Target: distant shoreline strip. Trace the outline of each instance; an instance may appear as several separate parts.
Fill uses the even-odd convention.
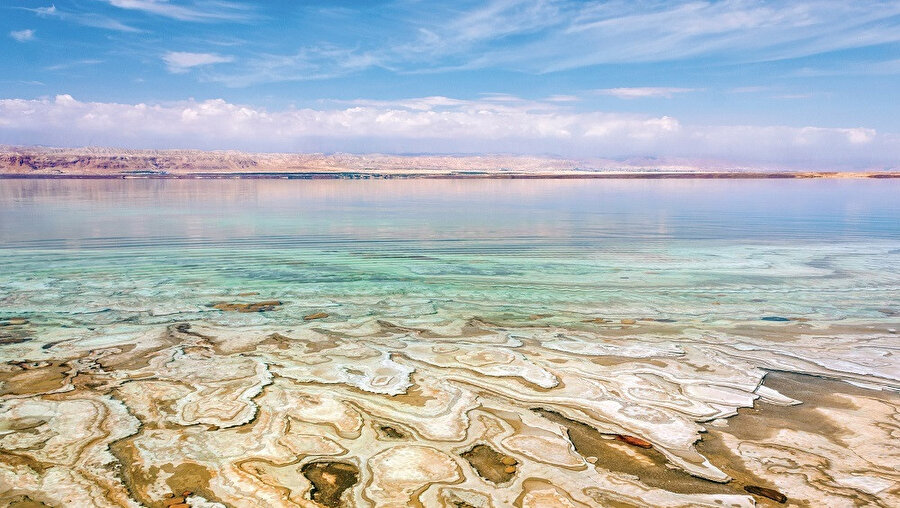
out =
[[[180,174],[160,173],[70,174],[40,174],[0,173],[0,179],[282,179],[305,180],[360,179],[859,179],[863,178],[890,179],[900,178],[900,172],[866,173],[838,172],[667,172],[601,173],[567,174],[539,173],[530,174],[524,173],[513,174],[476,172],[436,174],[420,173],[331,172],[262,172],[210,173],[197,172]]]

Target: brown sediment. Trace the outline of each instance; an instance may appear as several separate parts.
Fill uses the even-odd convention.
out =
[[[192,325],[189,323],[180,323],[174,326],[175,331],[184,334],[206,340],[208,340],[215,338],[192,330]]]
[[[8,508],[49,508],[52,506],[42,502],[34,500],[27,496],[18,496],[11,498],[0,498],[0,503],[1,503]]]
[[[603,366],[614,366],[627,363],[638,364],[646,364],[661,368],[668,367],[668,364],[662,360],[651,358],[639,358],[609,355],[605,356],[599,356],[588,359],[592,363]]]
[[[304,344],[306,354],[307,353],[316,353],[330,349],[338,348],[340,344],[337,340],[329,338],[324,340],[314,341],[306,341]]]
[[[240,303],[218,302],[208,305],[211,307],[223,311],[231,311],[247,313],[273,311],[278,309],[282,304],[282,302],[277,300],[269,300],[267,301],[249,303]]]
[[[512,457],[500,453],[489,446],[484,444],[479,444],[459,455],[467,460],[478,473],[483,478],[496,484],[502,484],[511,480],[515,475],[518,461]]]
[[[5,449],[0,455],[0,462],[12,466],[25,466],[39,474],[42,474],[51,466],[34,459],[27,455],[22,455],[13,453]]]
[[[541,460],[541,471],[557,474],[554,481],[559,488],[558,495],[564,496],[563,489],[568,489],[576,505],[593,504],[585,496],[598,499],[597,503],[606,506],[631,506],[624,502],[607,499],[618,495],[609,486],[577,491],[570,489],[560,478],[575,478],[582,473],[607,475],[606,470],[637,476],[644,485],[684,494],[708,494],[715,493],[738,494],[748,498],[747,489],[757,487],[761,489],[777,488],[791,497],[789,502],[803,505],[802,495],[765,470],[755,466],[745,453],[743,459],[734,453],[741,450],[734,442],[758,439],[766,439],[779,430],[806,430],[819,436],[824,435],[834,443],[841,443],[841,438],[849,436],[848,428],[839,428],[841,423],[817,415],[814,409],[822,407],[856,408],[846,398],[834,397],[830,392],[845,392],[883,399],[897,397],[890,392],[873,392],[842,383],[809,376],[770,373],[763,384],[781,393],[804,401],[804,405],[788,407],[759,403],[752,409],[739,409],[739,415],[724,422],[720,420],[714,421],[696,447],[716,467],[735,479],[729,484],[723,485],[694,477],[670,464],[659,450],[661,443],[655,447],[639,436],[646,436],[658,443],[651,432],[646,434],[637,428],[629,428],[628,432],[636,435],[601,433],[594,428],[558,415],[553,419],[553,413],[539,413],[564,427],[577,452],[599,469],[588,468],[569,450],[565,435],[560,435],[554,426],[553,438],[562,444],[574,464],[559,462],[565,471],[559,472],[551,462],[545,462],[525,448],[513,446],[500,436],[501,429],[510,430],[513,436],[527,433],[530,424],[523,425],[522,412],[529,412],[511,388],[510,395],[504,395],[503,403],[492,407],[498,395],[487,387],[475,382],[464,368],[453,366],[454,373],[466,372],[452,383],[481,396],[482,408],[470,413],[465,407],[453,408],[455,419],[452,424],[461,424],[467,416],[471,418],[468,428],[462,425],[464,437],[458,439],[432,440],[415,419],[405,420],[404,415],[419,414],[419,409],[402,405],[426,407],[421,416],[427,420],[442,400],[442,386],[435,381],[444,371],[437,370],[420,361],[409,377],[413,384],[405,394],[390,396],[368,392],[359,388],[342,385],[328,385],[321,393],[328,397],[340,390],[341,403],[356,409],[361,415],[360,425],[366,432],[339,430],[340,439],[370,439],[377,433],[377,441],[371,441],[372,449],[387,449],[421,444],[421,439],[445,443],[439,451],[446,454],[461,454],[482,477],[498,484],[491,490],[513,496],[509,491],[518,488],[519,482],[510,482],[521,469],[515,458],[500,455],[507,449],[531,460]],[[175,344],[167,345],[156,336],[150,337],[150,346],[141,343],[138,350],[134,345],[94,349],[79,361],[65,360],[82,372],[76,380],[83,388],[76,393],[87,393],[90,385],[106,381],[106,386],[97,386],[94,392],[101,391],[126,404],[133,410],[132,415],[142,419],[146,437],[150,430],[167,429],[165,433],[153,433],[160,435],[176,435],[187,427],[175,423],[169,417],[181,410],[174,407],[178,399],[170,396],[181,391],[147,390],[150,401],[143,401],[140,390],[132,390],[132,399],[127,399],[125,391],[119,394],[114,386],[112,372],[102,372],[97,365],[109,370],[124,363],[136,361],[139,356],[156,356],[151,365],[165,365],[158,369],[146,369],[140,372],[126,372],[119,368],[117,382],[128,383],[141,376],[165,376],[166,367],[172,366],[173,373],[192,372],[206,376],[210,363],[198,354],[180,359],[179,351],[189,351],[195,343],[199,354],[205,347],[206,336],[192,331],[188,324],[171,325],[164,339]],[[218,466],[228,460],[211,451],[208,458],[191,457],[201,463],[180,463],[175,460],[187,460],[166,455],[145,455],[129,449],[131,443],[140,443],[145,440],[139,434],[114,443],[110,448],[122,466],[115,468],[132,497],[145,505],[157,508],[162,499],[147,499],[150,491],[156,492],[153,496],[158,497],[158,491],[149,487],[166,479],[174,493],[168,502],[174,503],[187,490],[194,491],[212,501],[214,495],[210,490],[210,478],[220,474],[229,474],[223,465],[221,473]],[[338,338],[339,334],[330,335],[311,348],[305,346],[316,333],[298,334],[296,339],[277,334],[268,335],[264,332],[242,341],[238,346],[227,348],[228,353],[218,352],[224,356],[253,357],[263,364],[272,365],[282,361],[286,364],[292,360],[292,355],[306,355],[318,348],[326,354],[309,356],[311,360],[328,357],[327,348],[320,348],[318,344],[333,343],[333,348],[361,342],[368,348],[373,342],[347,335],[345,339]],[[628,363],[642,368],[652,366],[667,369],[678,367],[689,368],[698,373],[714,371],[702,365],[697,365],[698,360],[689,356],[684,358],[638,358],[601,356],[593,359],[574,353],[557,352],[543,349],[539,340],[522,338],[524,346],[519,350],[533,363],[545,367],[556,360],[567,358],[571,362],[579,361],[581,366],[595,365]],[[221,426],[230,426],[238,433],[251,432],[257,436],[259,416],[272,408],[272,414],[276,414],[300,425],[306,416],[290,416],[290,401],[298,402],[297,392],[271,390],[263,386],[250,400],[257,408],[256,416],[241,425],[228,424],[234,413],[216,417],[222,420]],[[305,491],[308,487],[306,481],[297,476],[299,465],[306,460],[317,460],[316,464],[333,464],[322,462],[323,455],[292,452],[296,460],[289,469],[284,466],[283,458],[277,460],[271,468],[262,467],[259,480],[253,492],[262,492],[264,487],[271,499],[288,499],[292,493],[286,480],[299,481]],[[0,373],[1,377],[48,372],[55,364],[51,362],[21,362],[7,364],[8,371]],[[222,390],[203,396],[222,397],[224,403],[231,403],[231,384],[225,385],[219,378],[202,378],[197,383],[205,387],[215,387]],[[490,452],[482,465],[486,471],[507,474],[509,479],[498,478],[492,481],[465,453],[473,453],[478,446],[484,446]],[[357,465],[357,483],[360,476],[359,469],[367,467],[366,451],[347,446],[342,453],[352,455]],[[534,395],[551,391],[529,387],[527,394],[534,397],[532,404],[539,405],[546,400],[548,408],[554,405],[552,392],[547,399]],[[482,506],[477,498],[462,496],[448,506]],[[280,380],[289,379],[291,385],[302,386],[318,385],[315,381],[299,381],[276,373],[272,376]],[[238,466],[244,471],[244,462],[250,465],[270,462],[252,456],[253,452],[248,452],[249,460],[238,461]],[[170,373],[168,379],[152,379],[150,383],[188,383]],[[341,357],[336,363],[336,368],[344,369],[356,367],[348,357]],[[490,429],[482,411],[508,423],[511,427],[494,422]],[[260,354],[243,355],[245,342],[251,350],[263,343],[270,346],[259,349]],[[181,361],[197,361],[195,370],[179,370]],[[763,496],[756,500],[761,506],[773,506],[776,499]],[[219,432],[219,427],[204,423],[193,429],[198,431],[205,426],[208,432]],[[522,473],[517,480],[525,480],[525,472],[532,474],[531,463],[522,466]],[[261,399],[270,390],[282,394],[270,401]],[[0,456],[1,461],[17,460],[24,466],[27,459]],[[416,503],[418,494],[427,490],[432,483],[417,490],[410,503]],[[310,426],[295,433],[314,434],[319,431]],[[751,397],[756,386],[755,379],[744,392]],[[230,335],[223,335],[222,339],[208,337],[212,342],[225,343]],[[657,328],[656,323],[642,323],[642,330]],[[723,440],[722,435],[732,433],[737,439]],[[392,348],[413,346],[395,346],[385,338],[382,342]],[[25,435],[30,429],[23,427],[14,430]],[[329,420],[316,420],[315,424],[329,425]],[[441,348],[446,347],[448,341],[434,342]],[[344,489],[337,499],[350,497]],[[618,324],[610,335],[621,334]],[[33,498],[44,499],[35,492],[28,492]],[[141,406],[130,407],[135,400],[141,400]],[[403,356],[395,351],[390,354],[397,359]],[[217,491],[220,496],[230,496],[227,491]],[[861,494],[859,499],[872,500],[870,496]],[[796,325],[787,324],[793,329],[784,336],[797,330]],[[484,381],[493,387],[494,378]],[[330,475],[325,465],[317,466]],[[280,476],[267,474],[276,469]],[[318,480],[327,481],[328,477],[320,475]],[[248,400],[240,399],[240,405],[248,404]],[[207,328],[197,328],[205,333],[210,333]],[[543,486],[545,497],[550,487]],[[759,334],[764,333],[764,325],[759,328]],[[436,400],[436,404],[425,404],[430,400]],[[397,439],[409,440],[405,442],[390,441]],[[171,484],[172,478],[182,483]],[[756,476],[746,469],[758,471]],[[356,371],[362,374],[366,366]],[[501,385],[506,380],[499,380],[496,385]],[[480,351],[472,358],[480,358]],[[249,478],[243,474],[241,482]],[[537,417],[527,414],[532,421]],[[320,431],[330,434],[331,429]],[[460,458],[455,458],[456,463],[461,463]],[[4,384],[4,388],[16,387]],[[51,399],[60,396],[41,397]],[[272,450],[280,450],[277,444]],[[221,483],[213,482],[213,488]],[[141,386],[142,382],[130,386]],[[102,375],[110,375],[108,380]],[[757,391],[764,396],[766,392]],[[734,449],[729,450],[726,443]],[[122,353],[126,349],[131,353]]]
[[[292,341],[290,337],[277,333],[272,333],[263,340],[258,343],[258,345],[272,345],[276,346],[279,350],[286,350],[290,348]]]
[[[803,401],[801,405],[783,406],[770,404],[760,401],[752,408],[738,408],[738,415],[729,419],[727,427],[721,428],[712,427],[708,429],[711,435],[722,432],[729,433],[743,440],[758,441],[774,435],[782,427],[811,433],[838,437],[844,432],[841,428],[819,414],[815,409],[823,407],[853,408],[852,404],[835,397],[835,393],[846,393],[863,396],[871,396],[873,392],[839,381],[826,379],[815,376],[783,372],[768,372],[762,384],[785,395]],[[709,440],[705,439],[698,447],[702,452],[703,444]],[[892,392],[886,392],[879,395],[890,397]]]
[[[401,403],[420,407],[424,407],[427,402],[435,398],[424,394],[422,388],[415,383],[407,388],[405,392],[391,397],[391,400]]]
[[[119,351],[103,358],[98,362],[105,368],[114,368],[118,370],[139,370],[148,366],[151,359],[154,353],[161,351],[170,345],[168,342],[175,343],[175,339],[170,338],[171,334],[167,331],[164,335],[163,340],[167,342],[151,349],[143,350],[137,350],[137,344],[123,344],[116,346]]]
[[[618,440],[627,443],[627,444],[641,448],[648,449],[653,448],[652,443],[637,437],[628,435],[616,434],[613,436]]]
[[[787,497],[783,494],[773,489],[751,485],[746,485],[744,490],[754,495],[761,496],[783,504],[787,501]]]
[[[381,319],[377,319],[376,322],[380,331],[377,335],[388,336],[398,333],[407,333],[418,334],[428,331],[423,328],[417,328],[397,325],[386,320]]]
[[[337,508],[345,505],[342,501],[342,497],[345,491],[355,485],[359,479],[359,469],[353,464],[342,462],[312,462],[304,465],[301,469],[302,474],[314,485],[309,495],[313,501],[330,508]]]
[[[14,317],[4,320],[0,320],[0,346],[17,344],[31,341],[35,339],[31,335],[30,327],[24,326],[30,323],[26,318]]]
[[[552,493],[555,497],[549,503],[545,503],[540,500],[532,500],[531,506],[539,507],[544,505],[557,506],[566,506],[561,503],[559,498],[564,499],[563,503],[573,506],[586,507],[584,503],[572,499],[571,494],[564,490],[565,485],[557,485],[544,479],[534,478],[527,478],[522,483],[522,490],[518,497],[514,501],[513,505],[518,507],[523,506],[526,497],[533,495],[537,492],[548,493]],[[583,493],[597,502],[597,506],[601,506],[605,508],[641,508],[637,505],[609,498],[597,492],[591,492],[590,488]]]
[[[456,499],[458,500],[450,500],[449,502],[456,508],[478,508],[464,501],[460,500]]]
[[[606,436],[591,426],[570,419],[558,413],[544,409],[533,409],[536,413],[566,428],[568,436],[576,451],[585,458],[596,458],[588,461],[599,467],[612,471],[627,473],[639,477],[642,482],[651,487],[662,488],[676,493],[697,494],[734,493],[734,487],[695,477],[680,469],[668,467],[666,457],[655,449],[621,445],[614,435]]]
[[[0,337],[0,345],[9,345],[22,343],[31,341],[34,339],[31,337]]]
[[[137,466],[138,453],[133,444],[133,440],[141,434],[141,429],[137,434],[109,444],[109,450],[119,463],[118,474],[131,498],[147,506],[158,506],[155,501],[147,497],[147,487],[155,482],[159,470],[154,466],[145,471]]]
[[[138,436],[130,436],[129,438],[110,444],[110,451],[117,459],[120,465],[119,471],[130,497],[147,506],[154,507],[165,507],[176,506],[180,503],[185,503],[184,498],[195,492],[201,495],[210,501],[220,502],[208,486],[213,474],[206,468],[198,464],[191,463],[167,464],[160,467],[152,466],[146,471],[138,467],[137,452],[131,443],[132,439]],[[148,496],[148,487],[156,482],[160,470],[171,475],[164,481],[173,493],[163,499],[153,499]]]
[[[181,492],[183,498],[185,493],[199,492],[204,497],[211,501],[216,499],[209,488],[210,479],[212,479],[213,473],[203,466],[198,464],[186,462],[177,465],[170,471],[165,465],[161,469],[172,474],[165,480],[166,484],[171,488],[173,492]]]
[[[160,466],[151,466],[146,469],[141,468],[137,450],[132,443],[143,434],[143,426],[137,433],[126,438],[113,442],[109,446],[109,450],[116,459],[120,466],[117,471],[130,497],[143,505],[155,508],[168,506],[167,502],[178,497],[183,497],[196,493],[213,502],[218,502],[228,506],[232,506],[220,500],[210,488],[209,484],[214,473],[202,465],[188,462],[181,463],[177,465],[171,463]],[[157,481],[160,470],[171,475],[164,481],[173,493],[163,499],[154,499],[149,497],[148,492],[149,487]]]
[[[10,394],[15,395],[22,395],[44,393],[60,389],[65,386],[67,379],[66,373],[70,368],[67,364],[58,362],[49,362],[45,365],[35,366],[29,364],[15,363],[19,370],[11,372],[0,372],[0,395]]]
[[[380,435],[386,438],[391,439],[404,439],[408,437],[405,433],[393,426],[383,425],[378,425],[377,429]]]
[[[803,401],[801,405],[787,406],[775,405],[760,401],[752,408],[742,408],[738,410],[738,415],[728,419],[725,427],[709,427],[702,441],[696,444],[697,451],[708,457],[727,474],[732,477],[734,485],[743,485],[742,490],[767,499],[761,501],[767,503],[771,500],[780,503],[787,502],[787,496],[769,486],[770,482],[749,471],[739,456],[724,443],[723,436],[730,435],[743,442],[761,442],[776,435],[783,428],[827,437],[838,444],[847,431],[823,416],[817,409],[824,408],[857,409],[853,404],[835,395],[846,394],[862,397],[872,397],[874,392],[844,382],[803,374],[784,372],[767,372],[763,385],[785,395]],[[889,391],[878,392],[878,398],[900,399],[900,395]],[[790,503],[801,506],[817,506],[806,500],[791,498]],[[867,494],[858,493],[861,502],[869,503],[875,500]]]

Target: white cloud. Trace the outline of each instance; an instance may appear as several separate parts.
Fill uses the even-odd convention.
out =
[[[675,61],[693,58],[705,58],[733,64],[795,58],[839,50],[900,42],[900,2],[881,0],[799,0],[794,2],[734,0],[665,2],[659,1],[492,0],[467,8],[456,3],[404,2],[400,14],[374,27],[356,18],[347,25],[361,33],[358,41],[320,39],[285,52],[259,51],[225,71],[203,77],[235,88],[260,83],[334,78],[377,67],[408,74],[496,68],[536,73],[562,71],[590,66]],[[107,0],[121,2],[172,6],[167,2],[141,0]]]
[[[698,89],[690,88],[658,87],[624,87],[620,88],[598,89],[593,92],[603,95],[608,95],[623,99],[650,98],[670,98],[677,94],[699,91]]]
[[[18,42],[25,42],[33,40],[35,37],[35,31],[31,29],[23,29],[25,30],[11,31],[8,35]]]
[[[546,101],[553,102],[577,102],[581,99],[577,96],[573,95],[555,94],[557,95],[552,95],[545,98]]]
[[[141,32],[141,30],[122,23],[114,19],[91,12],[76,12],[64,11],[56,8],[52,3],[49,7],[41,7],[32,9],[28,8],[23,9],[33,12],[40,17],[47,18],[56,18],[62,20],[69,21],[86,26],[124,32]]]
[[[50,71],[56,71],[65,70],[73,68],[81,68],[85,66],[92,65],[96,65],[100,64],[104,62],[103,60],[95,59],[81,59],[72,61],[59,63],[45,67],[44,69]]]
[[[550,103],[541,103],[504,96],[472,100],[432,97],[392,101],[364,101],[327,108],[272,111],[229,103],[223,100],[189,101],[161,104],[126,104],[79,101],[68,95],[60,95],[48,100],[0,99],[0,143],[73,146],[102,145],[142,148],[191,148],[269,151],[304,151],[489,153],[551,153],[579,157],[627,157],[638,156],[723,159],[737,163],[774,163],[811,168],[864,167],[895,164],[900,158],[900,136],[857,127],[718,126],[686,125],[672,117],[595,111],[577,113]]]
[[[174,4],[166,0],[105,0],[111,5],[123,9],[141,11],[146,13],[183,21],[240,21],[250,19],[249,8],[245,5],[238,3],[219,0],[209,1],[199,1],[191,2],[190,5]]]
[[[163,55],[162,59],[166,64],[169,71],[173,73],[183,73],[194,67],[214,64],[219,63],[225,63],[233,61],[233,57],[210,53],[177,52],[171,51]]]
[[[346,75],[375,66],[381,65],[379,58],[373,54],[355,49],[345,49],[328,45],[305,47],[290,55],[258,54],[244,61],[225,72],[207,73],[202,77],[206,80],[221,83],[230,87],[242,87],[260,83],[290,81],[300,81],[326,79]]]
[[[801,0],[789,2],[734,0],[706,1],[636,1],[629,0],[575,1],[495,0],[476,8],[462,11],[451,9],[443,15],[425,17],[413,8],[409,16],[436,21],[413,21],[416,33],[413,42],[384,49],[381,60],[412,70],[504,67],[543,73],[604,64],[671,61],[700,57],[712,57],[738,63],[794,58],[838,50],[900,42],[900,3],[888,0]]]

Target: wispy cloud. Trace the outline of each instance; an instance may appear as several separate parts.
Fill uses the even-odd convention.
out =
[[[595,94],[608,95],[623,99],[652,98],[671,98],[676,94],[680,94],[698,91],[700,89],[690,88],[662,87],[624,87],[620,88],[616,88],[600,89],[594,90]]]
[[[765,86],[743,86],[739,87],[735,87],[727,91],[730,93],[744,94],[745,93],[757,93],[769,91],[773,87]]]
[[[796,93],[794,94],[784,94],[772,96],[775,99],[790,100],[805,99],[813,97],[813,94],[807,93]]]
[[[672,61],[691,57],[714,56],[733,62],[778,60],[818,54],[831,51],[900,41],[900,4],[883,0],[861,0],[854,2],[835,0],[808,0],[791,2],[723,0],[690,2],[635,2],[619,1],[585,4],[573,17],[565,30],[551,34],[539,42],[547,48],[542,54],[546,57],[558,56],[552,61],[544,60],[544,72],[607,63]],[[511,54],[499,54],[497,58],[513,59]],[[532,44],[531,49],[540,50],[540,45]]]
[[[234,57],[212,53],[205,53],[183,52],[169,51],[161,57],[166,64],[168,70],[173,73],[183,73],[194,67],[210,65],[220,63],[232,62]]]
[[[900,74],[900,59],[889,59],[891,60],[844,63],[838,66],[816,68],[806,67],[799,69],[793,73],[794,76],[801,77],[822,77],[844,75],[844,76],[861,75],[868,75],[872,76],[885,75],[893,75]]]
[[[686,125],[674,117],[594,111],[574,112],[546,103],[541,108],[526,100],[486,98],[474,101],[437,96],[387,102],[359,100],[352,104],[330,108],[270,111],[220,100],[188,101],[160,104],[127,104],[79,101],[68,95],[61,95],[49,100],[0,99],[0,143],[26,144],[35,142],[34,132],[41,132],[40,143],[72,146],[88,143],[140,147],[238,148],[252,150],[325,150],[329,151],[554,153],[583,157],[716,157],[738,162],[773,161],[810,167],[861,166],[896,163],[900,155],[900,136],[858,127],[843,128],[722,125]]]
[[[406,2],[403,11],[382,24],[375,36],[355,38],[351,46],[341,39],[307,41],[294,51],[281,53],[270,50],[247,54],[245,66],[232,68],[233,73],[209,75],[203,78],[233,86],[246,86],[262,82],[311,80],[343,76],[379,66],[402,74],[410,74],[498,68],[540,74],[593,66],[676,61],[693,58],[713,58],[719,65],[787,59],[900,41],[900,3],[883,0],[801,0],[793,2],[733,0],[678,2],[657,1],[493,0],[475,5]],[[110,0],[160,9],[173,6],[161,0]],[[345,16],[363,15],[350,10]],[[363,20],[347,20],[350,26]]]
[[[547,97],[543,100],[550,102],[559,103],[576,102],[580,100],[579,96],[573,95],[560,94],[556,94]]]
[[[118,21],[112,18],[91,12],[78,12],[61,10],[52,4],[48,7],[41,7],[32,9],[26,8],[24,9],[36,13],[39,17],[52,18],[56,18],[61,20],[70,21],[85,26],[105,29],[123,32],[141,32],[141,30]]]
[[[34,40],[35,36],[35,31],[32,29],[22,29],[24,30],[13,31],[9,32],[9,36],[18,42],[25,42],[29,41]]]
[[[230,87],[242,87],[260,83],[290,81],[304,81],[325,79],[348,75],[362,70],[381,65],[379,57],[374,54],[355,49],[348,49],[327,45],[300,48],[295,54],[281,55],[264,53],[249,56],[227,71],[210,72],[203,75],[203,79],[224,84]]]
[[[104,0],[111,5],[122,9],[133,10],[182,21],[198,21],[202,22],[215,21],[247,21],[253,17],[252,9],[247,5],[239,3],[217,0],[198,1],[190,2],[186,5],[173,3],[168,0]]]
[[[78,60],[70,61],[52,65],[46,67],[43,69],[50,71],[56,71],[69,69],[74,68],[78,68],[90,65],[97,65],[102,63],[105,61],[98,59],[80,59]]]
[[[0,80],[0,83],[10,83],[31,86],[45,86],[45,83],[35,80]]]

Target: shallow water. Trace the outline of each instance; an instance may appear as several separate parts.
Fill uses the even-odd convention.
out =
[[[895,434],[900,369],[896,331],[900,317],[900,182],[880,180],[317,180],[2,180],[0,186],[0,352],[6,362],[0,374],[0,496],[6,501],[118,506],[161,503],[166,493],[192,492],[191,502],[244,506],[311,506],[314,499],[349,505],[505,505],[718,506],[769,502],[742,489],[749,484],[780,490],[793,505],[895,504],[900,479],[890,466],[900,460]],[[790,423],[794,395],[759,387],[767,371],[803,373],[822,416],[821,427]],[[500,484],[484,479],[464,457],[479,443],[518,461]],[[766,403],[778,404],[779,433],[725,432],[740,407],[765,412]],[[302,471],[352,471],[350,486],[320,494]],[[844,395],[816,392],[815,376],[838,380]],[[866,408],[866,419],[846,428],[838,422],[847,408]],[[578,431],[586,448],[609,447],[602,457],[586,456],[570,433]],[[650,452],[613,438],[632,435],[653,444]],[[235,304],[269,303],[264,312],[239,312]],[[852,447],[858,458],[831,463]],[[860,443],[878,439],[879,448],[863,452]],[[710,429],[710,443],[693,444]]]

